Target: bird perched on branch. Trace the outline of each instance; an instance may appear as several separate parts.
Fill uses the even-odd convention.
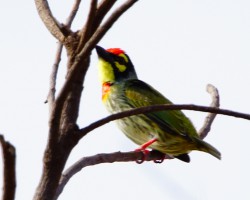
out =
[[[215,148],[201,139],[198,134],[191,121],[186,117],[182,111],[176,110],[171,110],[167,111],[160,111],[137,115],[124,118],[117,120],[118,126],[127,137],[140,146],[139,150],[144,152],[148,148],[152,149],[187,162],[191,161],[188,155],[190,151],[195,150],[202,151],[210,154],[219,159],[221,158],[220,152]],[[99,46],[96,46],[96,50],[99,58],[98,68],[100,81],[102,85],[102,100],[107,109],[111,113],[116,113],[135,108],[146,106],[161,104],[171,104],[173,103],[148,84],[138,79],[133,65],[128,55],[122,50],[118,48],[111,48],[106,50]]]

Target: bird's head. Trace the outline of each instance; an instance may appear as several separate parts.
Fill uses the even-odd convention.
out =
[[[118,48],[111,48],[106,50],[99,46],[96,46],[96,50],[98,55],[99,60],[98,67],[99,74],[99,78],[102,84],[107,82],[112,83],[122,81],[129,79],[137,79],[137,76],[133,65],[128,55],[122,50]]]

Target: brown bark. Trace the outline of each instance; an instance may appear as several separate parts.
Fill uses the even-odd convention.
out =
[[[16,174],[15,170],[16,164],[16,156],[15,147],[10,143],[6,141],[5,140],[3,136],[4,135],[0,135],[0,144],[2,148],[3,162],[3,171],[4,169],[3,178],[3,189],[2,200],[14,200],[15,196],[16,182]]]

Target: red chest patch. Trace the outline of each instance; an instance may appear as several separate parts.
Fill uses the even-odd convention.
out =
[[[103,83],[102,88],[102,100],[105,100],[106,99],[108,94],[110,91],[111,83],[105,82],[107,83]]]

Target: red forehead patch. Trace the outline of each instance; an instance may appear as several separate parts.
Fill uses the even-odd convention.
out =
[[[116,55],[122,54],[125,54],[125,51],[121,50],[123,49],[117,48],[110,48],[105,50],[108,52]]]

